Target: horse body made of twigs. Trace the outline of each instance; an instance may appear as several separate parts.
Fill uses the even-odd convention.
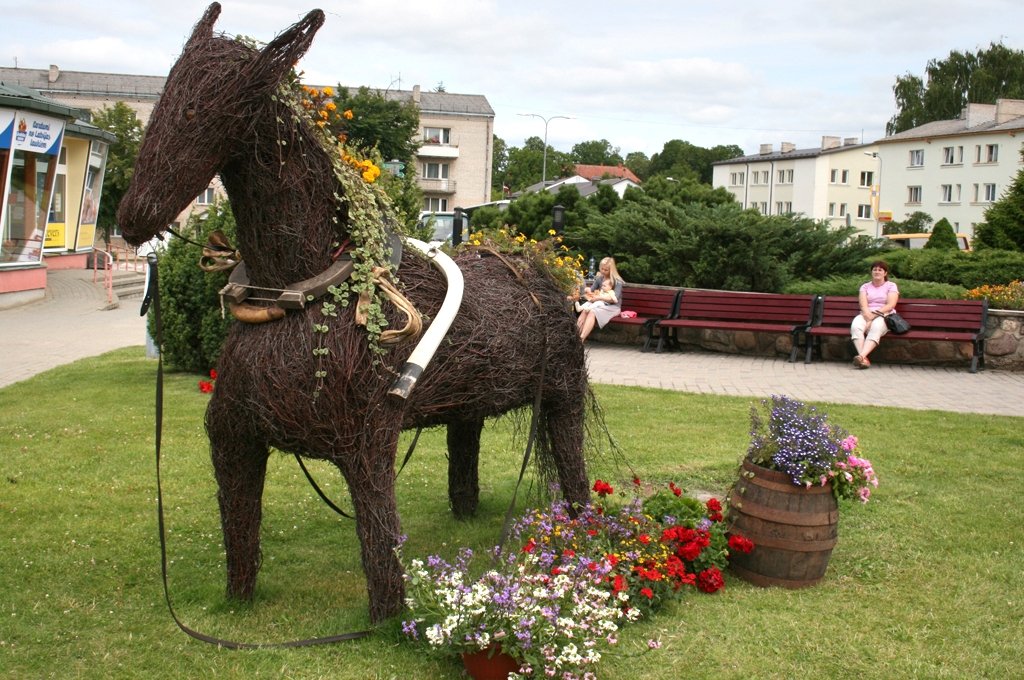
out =
[[[529,267],[517,274],[500,258],[465,254],[456,258],[468,292],[446,338],[406,401],[387,394],[415,343],[407,340],[374,355],[365,330],[354,323],[354,304],[339,308],[337,317],[324,317],[313,304],[266,324],[233,323],[218,361],[218,380],[206,417],[226,551],[228,596],[251,599],[261,558],[259,535],[264,481],[270,448],[331,462],[342,472],[351,494],[373,622],[395,614],[402,608],[402,570],[394,551],[401,533],[395,495],[395,457],[400,430],[418,426],[448,425],[449,500],[456,515],[472,514],[479,496],[477,465],[483,419],[529,405],[540,390],[538,453],[556,475],[564,497],[577,504],[589,501],[589,489],[583,456],[584,413],[588,387],[583,349],[561,291],[549,278]],[[331,199],[342,188],[333,174],[330,152],[317,138],[315,128],[274,96],[324,20],[316,9],[262,49],[212,33],[220,8],[215,2],[198,23],[171,72],[146,133],[131,186],[121,203],[117,218],[127,241],[138,244],[158,234],[220,173],[236,217],[238,247],[253,285],[277,288],[315,276],[330,266],[336,243],[343,240],[351,206]],[[445,280],[425,257],[406,249],[397,272],[404,294],[427,320],[437,313],[448,289]],[[394,325],[401,325],[400,313],[385,303],[385,314]],[[315,333],[313,324],[328,324],[328,333]],[[317,358],[317,348],[330,352]]]

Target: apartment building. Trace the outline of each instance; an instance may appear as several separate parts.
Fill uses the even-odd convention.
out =
[[[865,234],[875,234],[878,230],[879,164],[876,157],[877,147],[860,143],[859,139],[822,136],[821,147],[798,149],[793,143],[783,142],[777,150],[770,144],[762,144],[757,154],[717,162],[713,164],[713,186],[726,188],[744,208],[754,208],[766,215],[801,214],[818,220],[828,220],[837,226],[848,224],[854,225]]]
[[[418,85],[412,89],[412,99],[419,107],[423,142],[418,151],[418,182],[424,193],[423,211],[445,212],[454,208],[482,204],[491,200],[494,113],[485,96],[439,92],[421,92]]]
[[[984,211],[1003,195],[1022,167],[1021,152],[1024,147],[1024,100],[1000,99],[995,105],[969,104],[957,119],[933,122],[877,140],[878,168],[882,175],[882,206],[900,220],[917,211],[929,214],[935,222],[945,217],[957,232],[973,235],[975,225],[984,221]]]
[[[423,211],[448,212],[456,208],[489,202],[492,170],[494,113],[485,96],[442,92],[424,92],[418,85],[409,90],[390,90],[381,92],[389,99],[414,102],[420,110],[420,147],[415,170],[417,181],[424,193]],[[72,71],[64,71],[54,64],[47,69],[0,68],[0,81],[36,89],[47,97],[76,108],[98,109],[121,101],[132,107],[145,126],[164,86],[166,77]],[[204,212],[213,201],[225,197],[217,178],[176,221],[183,224],[193,212]]]

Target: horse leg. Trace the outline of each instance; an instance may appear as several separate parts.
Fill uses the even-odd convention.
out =
[[[404,605],[403,571],[395,552],[401,533],[395,493],[395,455],[399,433],[397,426],[392,432],[367,426],[367,430],[375,432],[375,442],[365,442],[362,450],[347,452],[332,459],[346,478],[355,511],[357,535],[360,541],[362,566],[367,580],[370,619],[373,624],[400,613]]]
[[[572,504],[585,505],[590,501],[589,484],[583,452],[584,435],[585,397],[579,396],[568,400],[564,395],[557,398],[545,401],[542,406],[543,412],[540,425],[543,429],[540,455],[551,455],[554,463],[563,497]]]
[[[456,518],[466,518],[475,515],[479,499],[479,473],[478,469],[481,431],[484,423],[483,418],[474,420],[453,422],[447,425],[447,444],[449,457],[448,470],[448,490],[451,509]]]
[[[252,598],[261,561],[260,541],[261,507],[269,449],[265,444],[252,442],[241,437],[221,438],[210,431],[212,458],[218,489],[218,497],[227,563],[227,593],[229,597],[247,600]]]

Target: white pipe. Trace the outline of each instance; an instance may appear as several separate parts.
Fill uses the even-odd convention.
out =
[[[429,363],[454,320],[461,305],[464,289],[463,273],[448,255],[436,248],[420,240],[404,237],[404,242],[421,250],[444,275],[447,282],[447,291],[441,307],[404,365],[399,376],[392,385],[388,393],[403,399],[407,399],[419,377]]]

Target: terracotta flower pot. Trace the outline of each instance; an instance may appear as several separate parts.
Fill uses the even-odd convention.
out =
[[[517,672],[521,664],[513,657],[503,652],[499,643],[479,651],[462,654],[462,659],[468,675],[475,680],[506,680],[509,673]]]

